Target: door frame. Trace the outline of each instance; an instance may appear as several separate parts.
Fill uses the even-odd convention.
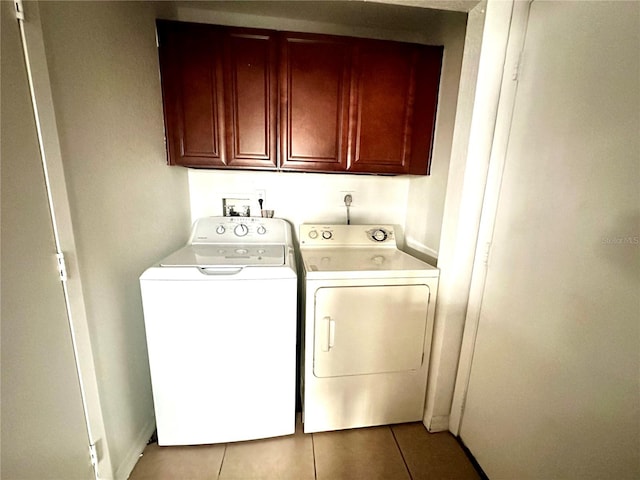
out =
[[[480,317],[498,205],[516,98],[518,79],[522,65],[522,56],[532,0],[525,1],[509,0],[512,11],[506,39],[504,65],[498,100],[495,127],[493,134],[487,179],[485,188],[473,265],[466,316],[449,422],[449,429],[454,435],[459,436],[473,361],[477,333]],[[486,28],[491,28],[488,8]],[[479,71],[478,84],[482,81]]]
[[[72,343],[87,427],[89,442],[87,452],[95,463],[95,478],[114,478],[99,395],[98,385],[82,283],[79,266],[69,199],[64,172],[64,168],[45,49],[38,2],[29,2],[26,13],[20,0],[16,1],[16,14],[20,28],[22,45],[39,145],[57,253],[64,255],[65,280],[61,276]]]

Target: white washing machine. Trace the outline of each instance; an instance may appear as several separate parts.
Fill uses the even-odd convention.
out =
[[[188,445],[238,441],[293,434],[295,426],[297,274],[290,225],[282,219],[239,217],[208,217],[196,221],[188,244],[144,272],[140,279],[159,445]]]
[[[314,432],[418,421],[422,421],[425,404],[427,377],[439,273],[438,269],[398,249],[393,225],[302,225],[300,229],[300,248],[304,269],[304,352],[301,365],[304,432]]]

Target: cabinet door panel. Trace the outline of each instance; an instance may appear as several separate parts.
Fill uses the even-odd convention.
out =
[[[269,168],[276,168],[277,148],[276,140],[277,90],[276,41],[273,33],[242,30],[232,30],[225,36],[226,111],[228,166],[251,166]]]
[[[220,40],[216,30],[208,26],[190,25],[171,22],[158,22],[158,30],[160,41],[160,57],[169,160],[170,164],[192,166],[212,165],[225,166],[225,154],[222,142],[224,135],[224,126],[221,115],[223,110],[222,85],[222,72]]]
[[[357,108],[351,125],[349,171],[377,173],[410,173],[427,174],[440,73],[441,48],[366,40],[358,43],[354,59],[356,75],[354,92]]]
[[[419,175],[429,174],[430,169],[439,89],[443,54],[443,47],[431,46],[420,48],[416,73],[416,85],[411,142],[411,159],[409,173]]]
[[[352,158],[348,169],[354,171],[384,170],[407,173],[410,159],[410,147],[411,125],[415,87],[416,54],[406,46],[376,42],[359,42],[356,58],[357,81],[356,79],[357,107],[355,122],[352,126]]]
[[[281,142],[282,168],[289,169],[328,171],[343,171],[346,167],[347,129],[349,102],[350,54],[350,42],[344,39],[321,36],[287,34],[281,39]]]

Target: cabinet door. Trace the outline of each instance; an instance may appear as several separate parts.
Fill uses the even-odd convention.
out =
[[[399,174],[403,173],[427,174],[430,155],[441,63],[441,48],[381,41],[361,40],[357,45],[354,57],[354,97],[352,101],[356,106],[350,129],[350,153],[348,170],[354,172]]]
[[[222,45],[220,31],[213,26],[163,21],[158,21],[158,29],[161,73],[169,163],[173,165],[196,166],[225,166],[226,159],[223,141],[224,137],[222,82]]]
[[[233,167],[251,167],[275,169],[277,164],[277,140],[276,136],[277,108],[277,43],[274,32],[260,31],[245,29],[231,29],[226,32],[224,40],[225,110],[227,165]]]
[[[281,167],[287,170],[342,171],[346,169],[350,74],[350,57],[351,41],[345,38],[318,35],[282,34],[280,48],[281,58],[280,85],[281,99],[280,112]]]

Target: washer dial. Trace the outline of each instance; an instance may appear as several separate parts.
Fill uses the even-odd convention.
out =
[[[223,225],[219,225],[216,229],[216,233],[219,234],[224,234],[226,229],[225,228]]]
[[[261,235],[264,235],[266,232],[266,228],[262,225],[260,225],[257,229],[257,233]]]
[[[234,232],[236,236],[241,237],[248,235],[249,229],[245,224],[241,223],[234,228]]]

